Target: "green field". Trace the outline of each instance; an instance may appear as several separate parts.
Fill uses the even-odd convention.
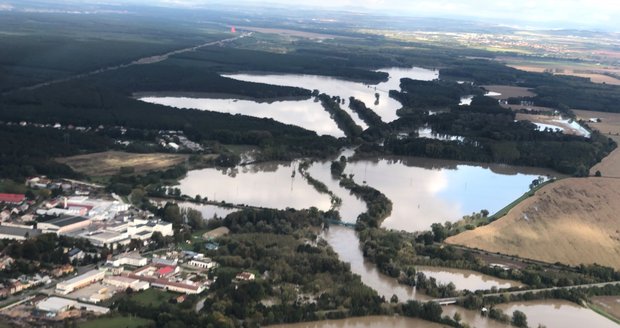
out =
[[[159,307],[160,305],[168,303],[170,299],[174,297],[180,295],[157,289],[152,288],[145,291],[133,294],[130,299],[144,306]]]
[[[93,328],[116,327],[134,328],[143,327],[149,327],[153,325],[153,321],[145,319],[138,317],[133,317],[116,316],[112,317],[107,317],[99,318],[92,320],[79,324],[79,328]]]

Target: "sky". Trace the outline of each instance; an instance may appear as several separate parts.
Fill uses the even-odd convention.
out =
[[[194,7],[211,8],[214,4],[221,5],[245,5],[249,4],[259,6],[278,5],[292,8],[311,7],[340,10],[419,17],[459,18],[511,25],[541,27],[572,28],[598,28],[620,32],[620,0],[313,0],[309,1],[277,0],[56,0],[60,2],[85,3],[100,3],[160,5],[175,7]],[[3,3],[19,3],[21,0],[0,0],[0,10]]]
[[[268,2],[282,5],[301,6],[312,6],[330,9],[340,9],[376,12],[412,16],[428,16],[452,18],[460,17],[491,21],[495,22],[505,20],[511,22],[520,21],[524,23],[552,25],[559,27],[605,27],[620,31],[620,1],[616,0],[485,0],[315,0],[302,2],[287,0],[240,0],[246,3],[260,4]],[[213,1],[197,0],[158,0],[161,2],[173,5],[205,5]],[[241,3],[233,0],[229,3]]]

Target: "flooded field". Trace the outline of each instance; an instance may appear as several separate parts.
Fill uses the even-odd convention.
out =
[[[619,320],[620,320],[620,296],[597,296],[592,298],[592,303],[612,316]]]
[[[153,96],[138,98],[145,102],[179,108],[206,110],[234,114],[242,114],[257,117],[266,118],[270,118],[283,123],[300,126],[313,131],[320,135],[330,135],[336,137],[344,137],[344,133],[338,128],[335,122],[330,117],[329,113],[324,110],[320,102],[316,102],[312,99],[304,100],[296,100],[269,102],[258,102],[250,100],[207,98],[173,97],[169,96],[165,97]]]
[[[420,328],[439,328],[444,326],[442,325],[418,319],[401,317],[377,316],[367,316],[365,317],[360,317],[336,320],[328,320],[302,323],[275,325],[267,326],[273,328],[382,328],[386,327],[403,328],[415,327]]]
[[[317,192],[297,171],[298,162],[268,162],[226,169],[212,168],[190,171],[185,178],[181,180],[179,187],[184,194],[191,195],[199,195],[213,201],[224,201],[232,203],[282,209],[290,207],[300,209],[314,206],[322,210],[328,210],[331,204],[329,196]]]
[[[177,204],[182,208],[191,208],[200,211],[204,219],[209,220],[207,219],[220,218],[225,218],[229,214],[238,211],[238,209],[219,206],[215,205],[201,204],[197,204],[186,202]]]
[[[528,325],[531,327],[537,327],[542,324],[548,328],[576,328],[585,327],[608,328],[618,328],[617,324],[589,309],[582,307],[570,302],[561,300],[542,300],[537,301],[518,303],[513,303],[498,305],[505,313],[511,314],[516,310],[522,311],[527,315]]]
[[[362,282],[375,290],[381,295],[388,299],[394,294],[402,301],[407,299],[428,300],[430,297],[416,291],[415,288],[400,284],[396,279],[380,273],[374,264],[364,259],[363,254],[359,246],[359,241],[354,230],[349,228],[338,226],[332,226],[321,235],[337,253],[341,261],[350,263],[352,272],[361,276]],[[517,282],[500,279],[469,270],[464,270],[435,267],[421,266],[416,268],[419,272],[423,272],[428,277],[435,277],[439,283],[446,284],[451,282],[455,284],[457,290],[466,290],[489,289],[493,287],[504,288],[521,285]]]
[[[468,270],[457,269],[440,267],[416,266],[416,270],[425,274],[427,278],[432,277],[436,279],[439,284],[447,284],[451,282],[455,284],[457,290],[470,290],[470,291],[491,289],[491,288],[495,287],[499,289],[522,286],[522,284],[516,281],[501,279],[476,272]]]
[[[406,157],[384,158],[363,160],[347,163],[345,174],[353,174],[356,182],[374,187],[384,193],[393,203],[392,214],[382,223],[385,228],[412,232],[429,229],[432,223],[458,220],[464,215],[485,209],[492,213],[496,212],[527,191],[531,182],[539,176],[553,173],[544,170],[498,165],[483,166],[474,164],[460,164],[456,162]]]
[[[340,226],[332,226],[321,235],[330,245],[338,255],[342,262],[350,263],[352,272],[361,276],[361,279],[363,283],[377,291],[380,296],[384,296],[388,301],[394,294],[402,301],[412,299],[430,299],[430,297],[417,292],[414,287],[399,284],[396,279],[380,273],[376,266],[371,262],[364,259],[363,254],[359,246],[359,241],[355,232],[353,229]]]
[[[331,96],[338,96],[346,101],[340,106],[348,112],[355,121],[360,125],[361,119],[348,108],[348,101],[351,96],[364,102],[366,106],[374,110],[385,122],[390,122],[398,118],[395,111],[403,106],[397,101],[389,97],[389,90],[400,90],[400,79],[405,77],[417,80],[433,80],[438,78],[438,71],[414,67],[412,68],[388,68],[379,70],[390,74],[388,81],[373,85],[357,82],[349,81],[331,77],[312,75],[288,74],[237,74],[223,75],[226,77],[244,81],[270,84],[274,85],[299,87],[312,90],[318,90]],[[379,95],[378,102],[375,94]]]

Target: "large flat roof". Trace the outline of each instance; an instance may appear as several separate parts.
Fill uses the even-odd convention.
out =
[[[38,308],[45,311],[58,312],[65,309],[74,306],[78,303],[74,300],[71,300],[63,298],[55,297],[50,297],[36,305]]]
[[[59,283],[57,283],[61,285],[72,284],[79,282],[80,282],[85,279],[89,279],[96,275],[101,273],[103,271],[99,270],[92,270],[83,274],[70,279]]]
[[[43,222],[42,223],[52,224],[57,226],[62,227],[89,220],[91,220],[87,218],[82,216],[70,216],[66,217],[62,217]]]
[[[25,228],[0,225],[0,234],[1,234],[24,237],[27,233],[30,237],[36,236],[41,234],[41,231],[37,229],[29,229]]]

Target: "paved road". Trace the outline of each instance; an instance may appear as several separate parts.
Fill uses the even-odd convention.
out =
[[[216,41],[209,42],[195,46],[172,51],[158,55],[146,57],[127,63],[119,65],[102,68],[89,72],[75,75],[59,79],[49,81],[29,86],[7,91],[1,94],[4,96],[12,94],[20,91],[35,90],[46,86],[71,81],[78,79],[95,75],[106,72],[113,71],[137,65],[144,65],[157,63],[165,60],[174,55],[194,51],[207,46],[220,45],[251,35],[251,33],[244,33],[235,37]]]

